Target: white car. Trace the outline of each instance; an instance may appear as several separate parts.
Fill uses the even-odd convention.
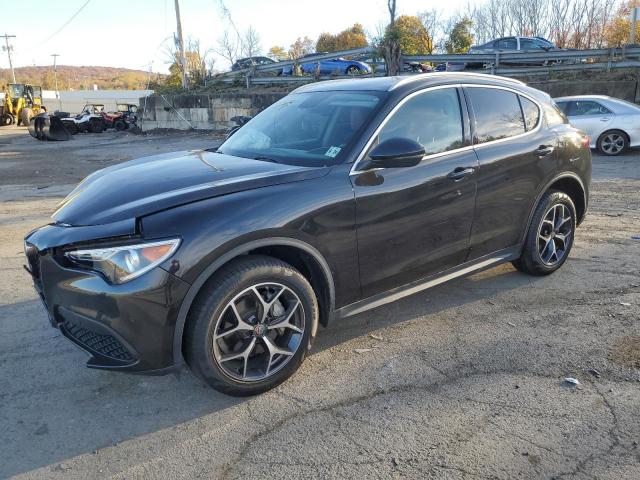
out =
[[[596,149],[604,155],[618,155],[631,147],[640,146],[640,106],[614,97],[593,95],[594,96],[576,96],[562,97],[554,99],[559,108],[564,112],[573,126],[582,130],[590,136],[590,147]]]

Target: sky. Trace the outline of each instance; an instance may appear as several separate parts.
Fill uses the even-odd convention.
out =
[[[170,44],[176,25],[173,0],[91,0],[81,9],[88,0],[22,0],[11,2],[10,12],[5,8],[0,16],[0,34],[17,35],[9,41],[13,46],[13,66],[52,65],[51,54],[58,53],[58,64],[124,67],[164,73],[168,72],[168,61],[165,47]],[[299,37],[308,36],[315,40],[321,32],[336,33],[358,22],[372,32],[388,18],[385,0],[223,0],[240,32],[252,25],[258,32],[264,54],[271,46],[278,45],[286,48]],[[233,32],[227,20],[223,18],[220,0],[179,0],[184,36],[199,39],[203,50],[217,46],[217,41],[226,29]],[[415,13],[436,8],[447,14],[453,13],[467,3],[467,0],[428,1],[422,0],[397,0],[398,15]],[[5,51],[0,50],[0,68],[9,68],[8,59]],[[217,69],[224,70],[229,64],[215,54]]]

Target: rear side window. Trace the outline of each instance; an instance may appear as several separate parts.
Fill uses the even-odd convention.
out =
[[[540,111],[538,107],[535,103],[528,99],[522,96],[519,96],[525,121],[525,127],[527,132],[535,128],[538,123],[540,115]]]
[[[594,115],[611,114],[610,110],[603,105],[598,102],[586,100],[588,101],[573,101],[569,102],[568,112],[564,111],[570,116],[579,116]]]
[[[509,91],[495,88],[473,87],[467,90],[470,98],[475,116],[476,131],[474,143],[478,144],[511,137],[525,132],[525,124],[517,94]]]
[[[459,99],[455,87],[424,92],[406,101],[392,116],[379,133],[379,142],[395,137],[402,137],[409,138],[423,145],[427,155],[440,153],[459,148],[463,145],[463,129]]]
[[[516,38],[512,37],[508,38],[506,38],[497,40],[494,44],[494,48],[501,50],[517,50],[517,43]]]

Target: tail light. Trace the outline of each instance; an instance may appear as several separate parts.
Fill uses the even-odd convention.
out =
[[[583,148],[588,149],[590,145],[590,139],[588,135],[583,135],[582,140],[582,146]]]

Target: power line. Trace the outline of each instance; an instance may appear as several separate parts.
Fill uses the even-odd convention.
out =
[[[51,35],[45,39],[42,43],[43,44],[50,40],[51,39],[59,33],[75,19],[85,7],[89,4],[91,0],[87,0],[65,23],[57,30]]]

